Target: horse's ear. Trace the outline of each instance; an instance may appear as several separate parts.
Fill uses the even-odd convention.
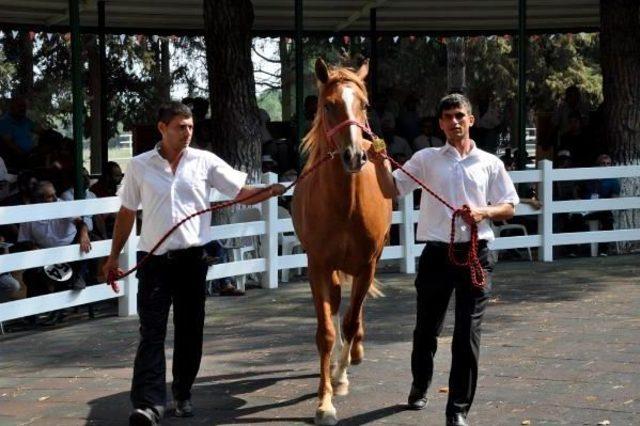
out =
[[[369,72],[369,60],[367,57],[357,71],[356,73],[358,77],[362,80],[364,80],[367,76]]]
[[[315,63],[315,73],[317,78],[321,83],[326,84],[329,78],[329,76],[328,69],[326,63],[321,59],[323,58],[317,58],[316,62]]]

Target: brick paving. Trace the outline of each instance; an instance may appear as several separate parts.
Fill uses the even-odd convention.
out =
[[[640,417],[640,256],[621,256],[564,260],[554,263],[502,262],[495,273],[494,297],[485,316],[478,394],[469,418],[472,425],[598,425],[639,425]],[[208,298],[203,362],[193,397],[198,415],[191,420],[165,418],[166,425],[311,425],[314,411],[318,360],[314,344],[315,316],[307,283],[300,280],[273,290],[251,289],[245,297]],[[101,317],[90,321],[85,314],[67,319],[62,325],[0,335],[0,425],[124,425],[129,411],[128,392],[137,340],[137,318]],[[342,425],[382,424],[393,425],[443,425],[452,329],[451,306],[440,343],[429,407],[420,413],[403,410],[410,382],[409,361],[415,304],[413,277],[392,273],[379,273],[386,298],[367,301],[366,352],[363,364],[350,368],[351,394],[334,399]]]

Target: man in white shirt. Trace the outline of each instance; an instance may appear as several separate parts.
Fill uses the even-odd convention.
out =
[[[481,288],[473,286],[469,269],[452,264],[448,256],[452,211],[429,194],[422,194],[417,234],[418,239],[427,242],[420,259],[415,284],[417,291],[417,319],[414,333],[411,365],[413,381],[408,400],[409,409],[423,409],[427,403],[426,393],[433,375],[433,360],[437,347],[437,338],[441,332],[449,300],[454,289],[456,293],[455,327],[452,345],[452,362],[446,411],[447,426],[464,426],[468,424],[466,418],[472,403],[476,388],[481,324],[490,289],[493,265],[486,243],[494,238],[490,225],[491,220],[506,220],[513,216],[515,206],[519,201],[515,188],[502,163],[498,158],[477,148],[469,136],[469,129],[475,122],[468,99],[459,93],[443,97],[438,106],[439,125],[447,137],[447,143],[442,148],[427,148],[416,153],[403,167],[455,207],[468,205],[478,229],[478,255],[485,274],[485,285]],[[417,188],[417,184],[399,169],[391,174],[388,162],[378,155],[373,155],[384,193],[391,197],[405,195]],[[454,250],[459,260],[470,250],[470,225],[459,219],[456,223]]]
[[[134,409],[129,418],[130,425],[158,425],[166,406],[164,344],[169,310],[173,303],[175,335],[172,390],[175,403],[175,415],[179,417],[192,417],[191,388],[199,368],[201,359],[207,265],[202,246],[210,240],[211,213],[206,213],[187,221],[170,236],[138,271],[139,286],[137,299],[141,338],[135,360],[131,396]],[[209,189],[213,188],[234,199],[249,197],[242,204],[254,204],[284,192],[284,186],[273,184],[268,190],[245,186],[247,174],[233,169],[224,161],[210,152],[189,147],[193,131],[193,120],[191,110],[180,102],[171,102],[160,107],[158,115],[158,128],[163,138],[154,149],[134,157],[128,167],[123,183],[121,196],[122,205],[116,217],[111,253],[103,269],[105,276],[112,271],[119,271],[118,257],[132,229],[138,206],[142,206],[144,216],[138,247],[141,260],[174,224],[197,211],[209,208]]]

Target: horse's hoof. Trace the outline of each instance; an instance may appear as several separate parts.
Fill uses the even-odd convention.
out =
[[[329,410],[325,410],[317,409],[314,420],[314,424],[321,426],[332,426],[337,424],[338,420],[336,411],[333,407]]]
[[[362,361],[364,357],[364,349],[363,345],[360,343],[358,344],[353,346],[351,352],[351,365],[359,365]]]
[[[348,395],[349,391],[349,381],[341,383],[336,383],[332,384],[333,388],[333,394],[337,396],[344,396]]]

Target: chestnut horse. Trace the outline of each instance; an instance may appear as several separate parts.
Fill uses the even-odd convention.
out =
[[[308,274],[317,316],[316,342],[320,356],[320,381],[318,395],[319,399],[315,417],[315,424],[328,425],[337,424],[336,410],[332,403],[332,395],[344,395],[348,393],[347,366],[361,362],[364,356],[362,307],[366,295],[373,287],[374,273],[390,227],[392,206],[391,200],[384,197],[379,185],[374,165],[367,161],[367,148],[371,144],[362,138],[362,127],[367,126],[366,111],[368,100],[364,79],[369,71],[367,62],[356,71],[345,68],[328,69],[323,60],[317,59],[315,69],[319,90],[318,108],[312,128],[303,140],[303,148],[308,154],[307,169],[331,152],[334,157],[317,168],[295,187],[292,205],[292,215],[295,230],[308,256]],[[352,277],[350,304],[344,315],[341,339],[339,321],[338,312],[341,299],[341,281],[348,281]],[[332,350],[336,363],[331,362]]]

